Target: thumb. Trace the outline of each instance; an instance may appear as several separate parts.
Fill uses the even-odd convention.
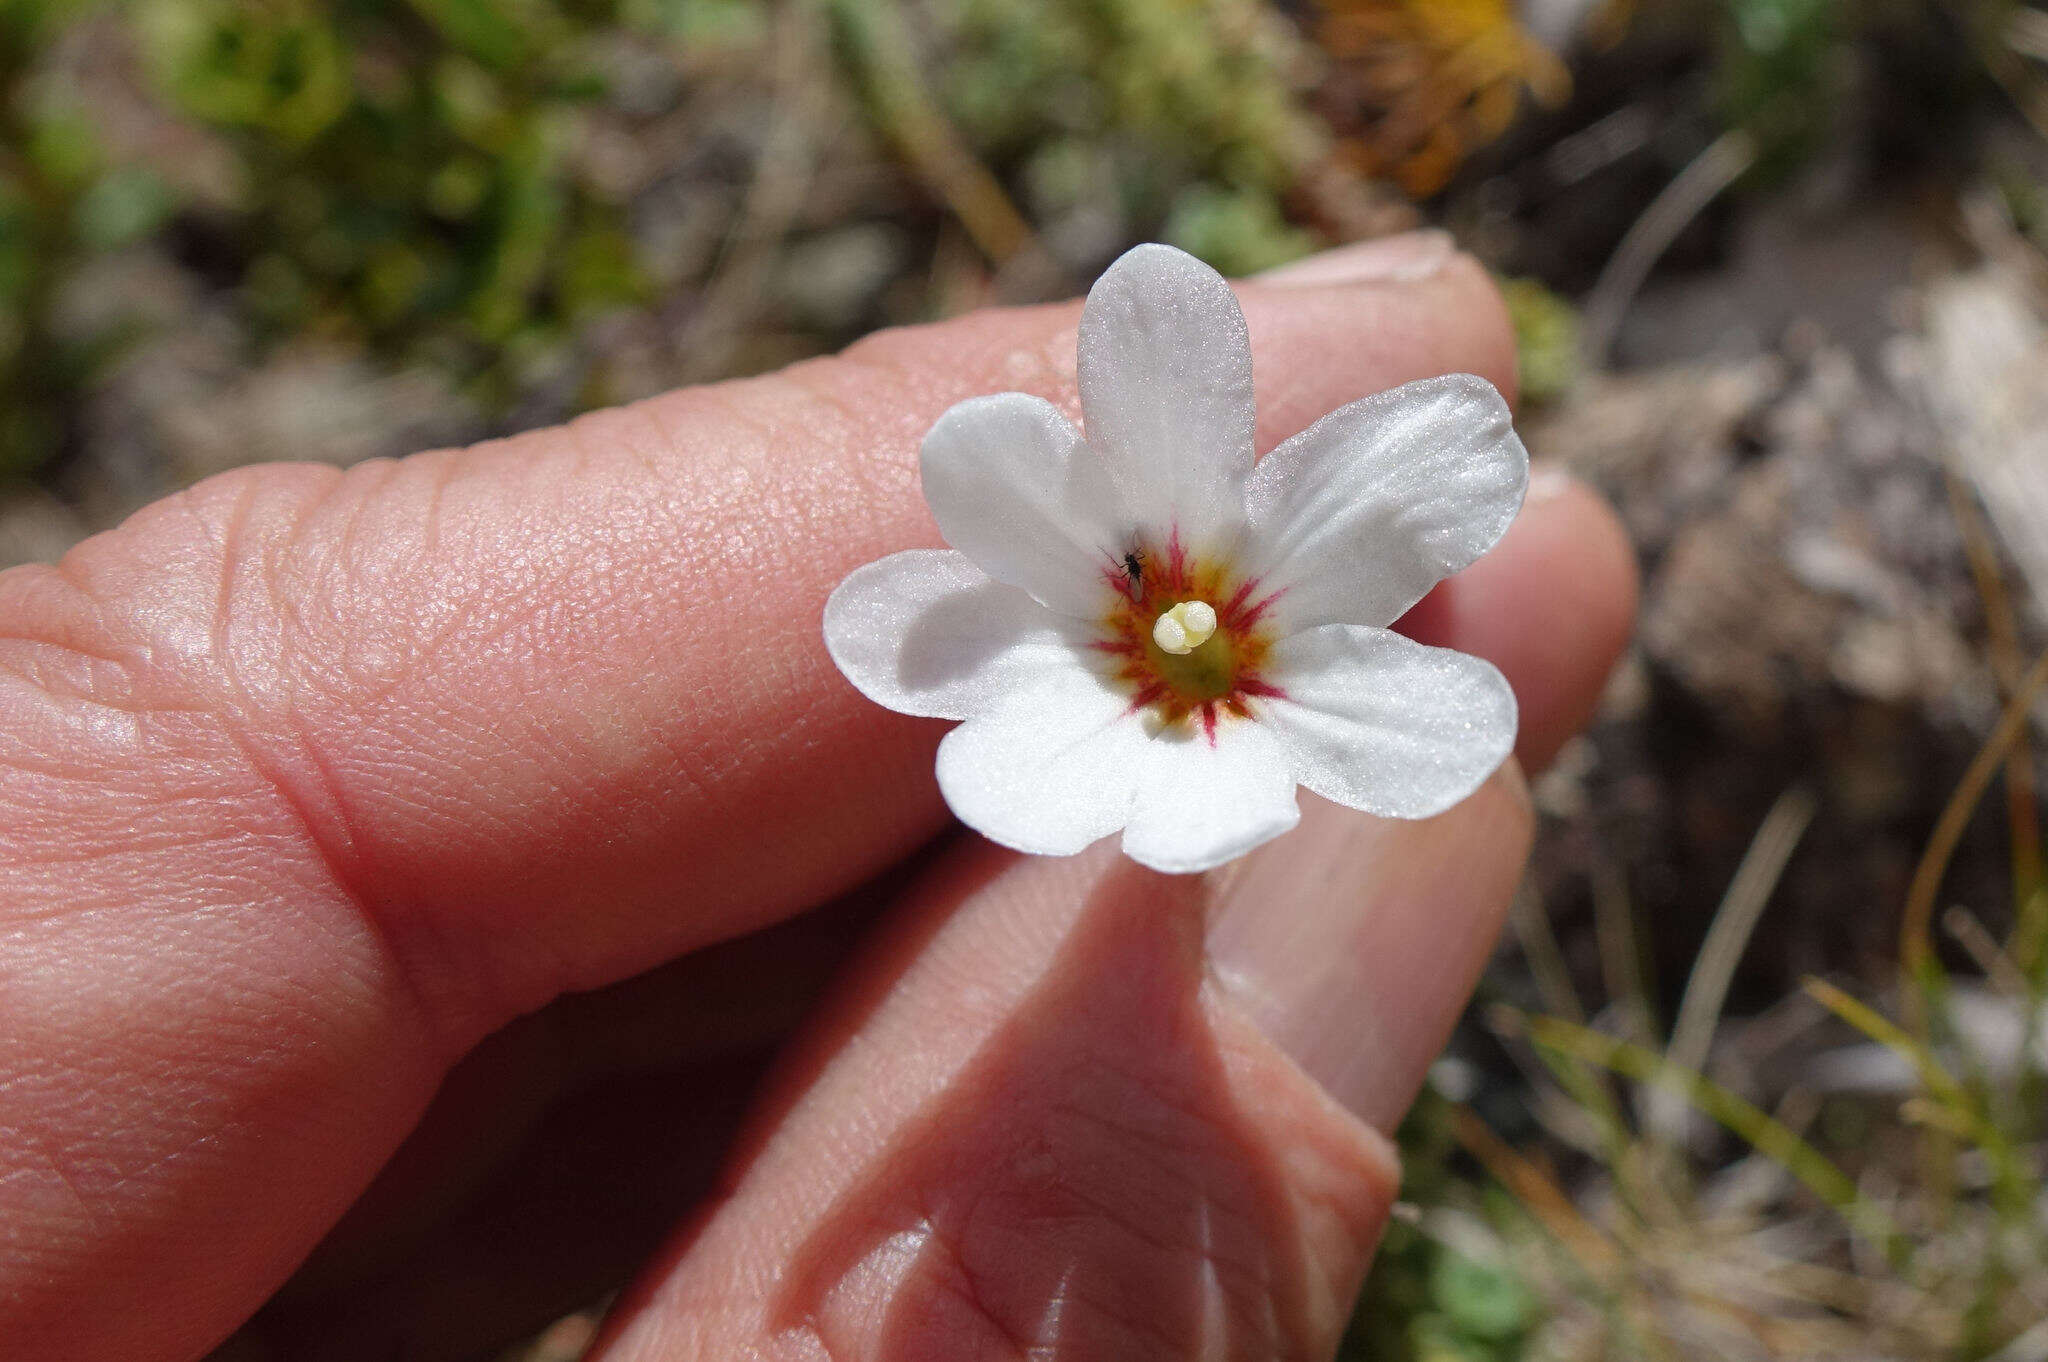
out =
[[[778,1356],[850,1359],[1059,1357],[1067,1362],[1179,1362],[1196,1357],[1320,1359],[1332,1355],[1398,1184],[1393,1148],[1375,1124],[1395,1121],[1473,983],[1513,890],[1531,833],[1530,807],[1511,769],[1456,809],[1425,823],[1386,823],[1315,801],[1296,833],[1208,881],[1155,876],[1099,847],[1070,862],[1019,860],[985,847],[963,848],[914,891],[895,936],[863,967],[770,1104],[731,1192],[614,1315],[596,1358],[618,1362],[689,1356]]]

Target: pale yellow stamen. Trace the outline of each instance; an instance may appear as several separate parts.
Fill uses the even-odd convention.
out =
[[[1186,655],[1208,640],[1216,631],[1217,619],[1214,609],[1205,602],[1197,600],[1179,603],[1158,617],[1152,632],[1154,641],[1162,651],[1175,655]]]

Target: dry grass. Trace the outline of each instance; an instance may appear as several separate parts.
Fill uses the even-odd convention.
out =
[[[1477,1216],[1441,1209],[1420,1215],[1421,1229],[1453,1254],[1496,1265],[1534,1295],[1528,1324],[1505,1349],[1460,1344],[1414,1356],[1591,1359],[1900,1359],[2048,1360],[2048,1110],[2048,1047],[2043,1046],[2048,955],[2028,731],[2048,677],[2048,656],[2020,677],[2006,664],[2007,708],[1934,829],[1901,915],[1899,984],[1880,1005],[1818,978],[1763,1018],[1723,1018],[1729,977],[1815,807],[1805,793],[1790,790],[1763,821],[1713,923],[1666,1042],[1649,1043],[1650,1003],[1632,972],[1610,968],[1610,1005],[1589,1023],[1538,912],[1516,919],[1545,1006],[1536,1013],[1493,1009],[1493,1027],[1527,1064],[1542,1138],[1517,1149],[1464,1105],[1448,1111],[1450,1135],[1498,1191]],[[1936,912],[1948,859],[2002,772],[2015,870],[2003,937],[1963,907]],[[1975,545],[1992,633],[2006,651],[2018,631],[1987,541]],[[1602,911],[1607,957],[1634,959],[1633,920],[1624,901]],[[1982,540],[1981,523],[1964,515],[1964,534]]]

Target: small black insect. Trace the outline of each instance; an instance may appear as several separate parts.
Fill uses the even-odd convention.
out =
[[[1134,547],[1124,553],[1122,561],[1129,585],[1130,596],[1135,600],[1142,586],[1144,565],[1147,558],[1141,549]]]

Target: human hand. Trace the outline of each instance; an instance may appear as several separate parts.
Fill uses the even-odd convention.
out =
[[[1386,1132],[1405,1109],[1487,956],[1527,851],[1531,813],[1512,767],[1441,818],[1383,823],[1304,796],[1300,829],[1211,876],[1163,878],[1119,860],[1111,843],[1066,860],[1020,858],[964,836],[921,851],[947,823],[930,773],[941,725],[878,711],[838,678],[817,632],[821,602],[850,566],[937,538],[915,487],[918,439],[954,400],[1018,388],[1073,406],[1074,304],[898,330],[772,377],[683,391],[517,439],[347,470],[274,464],[218,477],[81,546],[59,566],[0,573],[0,1328],[12,1357],[106,1361],[195,1358],[257,1310],[326,1235],[322,1250],[240,1341],[246,1357],[468,1357],[603,1288],[611,1257],[724,1171],[614,1313],[594,1354],[612,1362],[664,1357],[1327,1356],[1396,1186]],[[1328,257],[1241,290],[1254,350],[1262,448],[1361,393],[1452,370],[1510,385],[1514,355],[1498,301],[1478,267],[1412,239]],[[1522,764],[1539,765],[1587,714],[1632,614],[1633,572],[1613,518],[1582,488],[1540,470],[1523,516],[1495,550],[1411,612],[1405,630],[1496,662],[1519,694]],[[751,1064],[828,983],[728,1144]],[[554,1097],[575,1092],[541,1128],[545,1158],[498,1159]]]

